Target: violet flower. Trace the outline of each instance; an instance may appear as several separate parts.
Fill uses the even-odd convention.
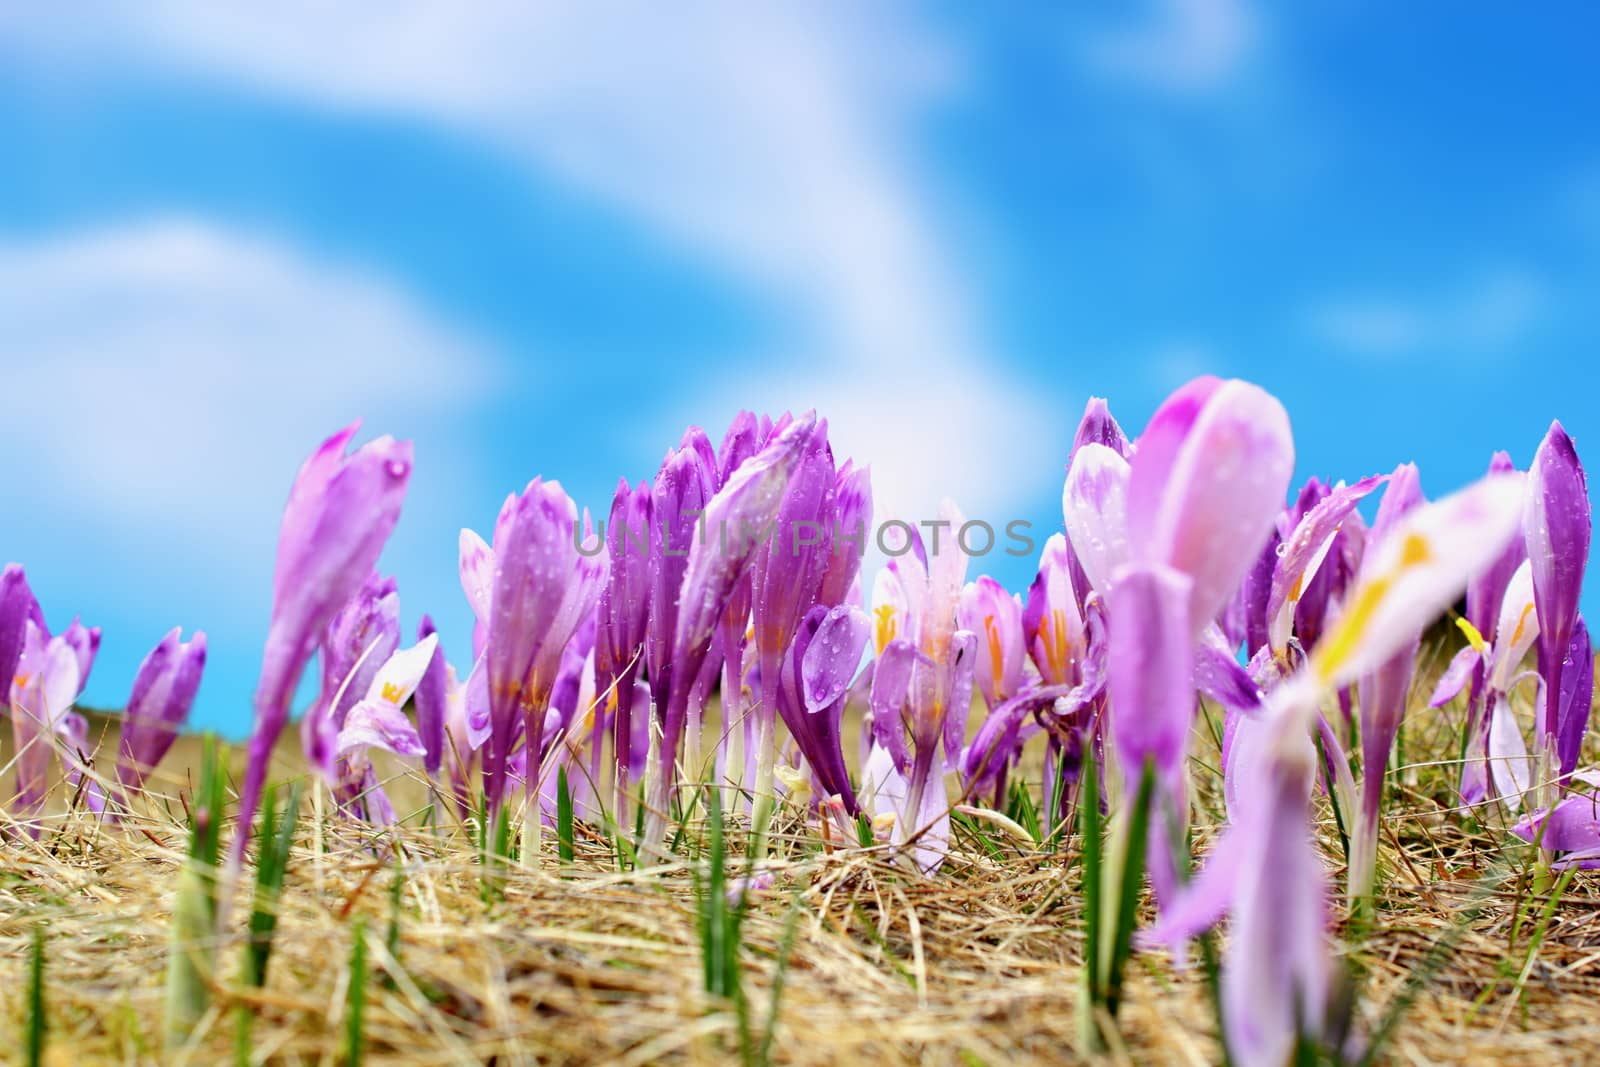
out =
[[[887,637],[874,669],[870,699],[874,742],[886,755],[869,755],[868,763],[877,766],[886,758],[895,777],[878,774],[876,791],[895,795],[898,781],[904,780],[903,795],[894,803],[899,819],[890,832],[893,843],[919,842],[913,853],[924,871],[938,867],[947,845],[948,808],[937,758],[942,750],[946,769],[961,766],[974,677],[977,636],[958,627],[956,613],[968,559],[950,539],[941,550],[927,555],[914,531],[910,551],[891,560],[877,577],[872,600],[880,639]],[[964,520],[952,502],[946,501],[938,513],[942,530],[959,531]]]
[[[605,553],[589,557],[578,550],[579,518],[576,507],[559,484],[535,479],[503,509],[493,548],[495,578],[490,599],[486,657],[492,729],[483,755],[484,792],[491,812],[498,812],[504,800],[506,767],[520,729],[531,779],[539,774],[538,755],[542,750],[544,721],[564,650],[581,621],[592,611],[609,566]],[[534,805],[529,806],[530,819],[537,820]]]
[[[617,484],[606,530],[611,569],[598,597],[595,654],[595,682],[601,703],[601,727],[612,730],[618,819],[624,819],[629,786],[643,770],[646,753],[633,744],[640,724],[634,723],[634,687],[643,666],[644,648],[650,619],[652,566],[652,491],[650,483],[644,481],[631,490],[625,478]]]
[[[418,733],[424,748],[424,769],[430,781],[436,783],[442,767],[446,743],[446,724],[449,700],[449,667],[441,645],[436,643],[434,652],[416,688],[414,695]],[[431,617],[425,614],[418,623],[418,642],[437,636],[436,628]]]
[[[23,566],[11,562],[0,573],[0,710],[9,705],[11,681],[17,673],[17,665],[24,649],[27,624],[31,622],[45,632],[45,621],[42,611],[27,582]]]
[[[22,647],[8,690],[12,724],[16,785],[11,810],[20,821],[29,824],[29,833],[37,833],[30,821],[37,815],[49,790],[49,770],[57,736],[72,741],[67,717],[81,687],[78,652],[61,636],[52,637],[30,618],[25,621]]]
[[[400,645],[398,592],[395,580],[372,573],[329,623],[321,644],[321,688],[317,700],[301,721],[302,740],[308,763],[331,782],[335,777],[335,741],[350,707],[360,700],[381,667]]]
[[[1370,896],[1374,886],[1380,810],[1389,755],[1407,709],[1422,632],[1420,627],[1409,641],[1402,641],[1391,658],[1359,679],[1360,735],[1362,752],[1360,805],[1351,839],[1348,890],[1352,898]],[[1375,555],[1408,513],[1426,502],[1414,464],[1403,464],[1392,474],[1369,537]]]
[[[1157,411],[1135,445],[1125,481],[1109,450],[1086,446],[1075,459],[1063,497],[1069,531],[1089,547],[1078,553],[1095,588],[1107,590],[1111,641],[1108,670],[1112,736],[1124,775],[1137,775],[1148,762],[1157,772],[1149,852],[1151,877],[1161,901],[1170,901],[1177,878],[1171,843],[1182,839],[1188,821],[1182,769],[1195,702],[1195,646],[1232,599],[1271,533],[1292,473],[1294,453],[1287,416],[1278,400],[1247,382],[1200,378],[1177,390]]]
[[[841,721],[871,630],[865,614],[850,604],[830,608],[819,604],[812,608],[803,621],[784,660],[775,690],[776,706],[814,777],[823,800],[837,798],[846,815],[855,816],[857,801],[843,755]]]
[[[345,449],[359,427],[359,421],[328,438],[302,465],[291,490],[281,525],[274,582],[273,608],[254,705],[256,723],[250,740],[229,867],[237,871],[250,838],[255,814],[277,739],[290,714],[290,705],[303,670],[326,626],[371,572],[398,518],[412,468],[412,446],[384,436],[347,455]]]
[[[182,630],[174,627],[140,663],[122,721],[116,774],[118,785],[125,799],[141,789],[146,779],[169,750],[190,711],[200,683],[206,657],[206,636],[198,630],[187,643],[181,640]]]
[[[1562,669],[1577,621],[1582,582],[1590,545],[1592,520],[1585,475],[1573,443],[1559,422],[1553,423],[1541,444],[1529,471],[1529,485],[1523,529],[1529,559],[1533,562],[1533,584],[1540,631],[1539,645],[1541,673],[1544,681],[1545,703],[1538,730],[1542,748],[1554,758],[1560,727]],[[1569,776],[1574,766],[1561,759],[1554,760],[1563,779]],[[1583,709],[1585,724],[1589,710]]]

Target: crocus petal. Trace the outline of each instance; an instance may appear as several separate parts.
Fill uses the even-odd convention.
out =
[[[432,656],[414,692],[418,733],[426,750],[424,767],[430,778],[436,777],[441,769],[445,748],[445,728],[449,698],[449,667],[442,649],[436,643]],[[436,640],[436,629],[430,616],[424,615],[419,622],[418,641],[432,637]]]
[[[1258,772],[1259,781],[1244,804],[1248,814],[1237,830],[1241,838],[1231,914],[1230,942],[1221,980],[1224,1018],[1230,1055],[1242,1067],[1285,1064],[1299,1032],[1321,1035],[1328,989],[1326,876],[1311,837],[1307,807],[1308,768],[1294,763],[1272,762]]]
[[[376,747],[403,757],[418,757],[426,754],[426,749],[414,725],[398,706],[383,700],[361,700],[351,710],[337,740],[337,752],[342,755],[360,747]]]
[[[1333,489],[1302,518],[1284,544],[1273,575],[1267,607],[1270,646],[1279,654],[1286,648],[1294,617],[1294,611],[1307,587],[1332,548],[1341,529],[1360,501],[1385,479],[1379,476],[1370,476],[1354,484]]]
[[[945,713],[942,725],[943,743],[947,768],[954,770],[966,737],[972,701],[978,639],[971,631],[957,630],[950,643],[949,688],[945,702]]]
[[[1345,611],[1313,652],[1309,666],[1318,686],[1329,692],[1345,685],[1392,657],[1458,597],[1472,576],[1493,562],[1516,532],[1521,512],[1523,483],[1520,475],[1497,473],[1445,498],[1413,510],[1369,552],[1360,581],[1350,594]]]
[[[1542,631],[1536,609],[1533,580],[1533,565],[1530,559],[1524,562],[1513,574],[1506,587],[1494,635],[1489,680],[1490,687],[1499,692],[1509,691],[1511,679]]]
[[[828,611],[806,649],[802,663],[802,676],[805,706],[808,712],[815,713],[834,704],[845,694],[854,679],[870,634],[870,624],[865,614],[853,606],[843,605]]]
[[[24,570],[19,564],[11,563],[0,572],[0,709],[8,704],[11,681],[17,672],[17,665],[23,650],[27,623],[32,622],[42,633],[46,632],[44,618],[39,605],[27,583]]]
[[[493,549],[472,529],[462,528],[459,537],[459,573],[462,589],[477,621],[481,624],[487,625],[490,613],[496,563]]]
[[[1559,769],[1563,776],[1571,774],[1576,767],[1591,714],[1594,690],[1594,650],[1586,624],[1580,614],[1575,622],[1560,676],[1561,698],[1559,708],[1556,739]]]
[[[1523,531],[1532,570],[1541,629],[1549,633],[1552,646],[1563,651],[1575,621],[1591,536],[1591,509],[1583,470],[1572,440],[1558,421],[1552,425],[1539,448],[1529,472]]]
[[[200,682],[206,657],[206,636],[198,631],[187,644],[181,641],[181,630],[174,627],[141,663],[124,715],[120,736],[117,776],[122,790],[130,792],[139,788],[148,774],[162,759],[176,738],[178,729],[187,718]]]
[[[1051,684],[1070,684],[1076,680],[1087,645],[1086,627],[1071,578],[1073,555],[1064,535],[1056,533],[1047,540],[1041,555],[1038,573],[1030,587],[1020,622],[1028,653],[1042,679]]]
[[[1238,712],[1252,712],[1261,705],[1261,692],[1254,680],[1230,653],[1208,642],[1201,642],[1194,646],[1193,685],[1205,696],[1226,708]]]
[[[1513,834],[1529,842],[1537,840],[1541,848],[1559,852],[1573,852],[1588,853],[1600,848],[1600,794],[1588,793],[1573,793],[1564,798],[1551,809],[1533,814],[1516,823],[1511,829]]]
[[[1187,612],[1192,593],[1190,577],[1172,568],[1150,565],[1125,567],[1116,574],[1107,604],[1112,621],[1109,633],[1109,687],[1112,703],[1111,733],[1130,776],[1149,758],[1166,777],[1180,768],[1194,707],[1192,640]]]
[[[815,415],[807,414],[735,471],[727,483],[705,507],[705,528],[713,533],[693,544],[684,573],[674,647],[682,651],[704,646],[709,640],[735,582],[759,546],[751,534],[772,524],[790,479],[805,453],[816,425]],[[727,545],[718,544],[726,532]]]
[[[1499,796],[1515,812],[1521,805],[1523,796],[1532,785],[1533,762],[1527,753],[1527,748],[1520,728],[1505,697],[1501,695],[1496,701],[1491,713],[1488,749],[1490,772]]]
[[[1269,536],[1288,487],[1294,463],[1294,449],[1287,416],[1280,402],[1257,386],[1237,380],[1200,379],[1177,391],[1162,405],[1135,446],[1127,486],[1127,528],[1136,559],[1166,565],[1191,576],[1189,624],[1195,634],[1217,616],[1235,592]]]
[[[895,767],[903,770],[909,767],[911,760],[906,744],[902,714],[909,692],[913,671],[922,657],[907,640],[895,640],[883,649],[875,661],[869,703],[872,713],[872,731],[875,739],[893,761]]]
[[[1124,432],[1110,411],[1106,399],[1090,396],[1075,433],[1073,445],[1074,453],[1088,444],[1097,444],[1110,448],[1126,458],[1130,452],[1130,444]]]
[[[1477,648],[1468,645],[1458,651],[1439,678],[1429,700],[1429,707],[1437,709],[1448,703],[1461,693],[1471,679],[1474,671],[1483,661],[1482,655]]]
[[[963,591],[956,611],[958,627],[978,635],[975,670],[975,680],[988,708],[993,708],[1013,695],[1021,685],[1024,659],[1022,607],[1017,598],[1006,592],[999,582],[986,575],[967,585]]]
[[[73,698],[80,695],[87,684],[101,641],[101,630],[97,627],[85,627],[77,618],[68,627],[59,637],[72,650],[78,662],[78,689]]]
[[[1127,497],[1131,470],[1129,462],[1119,453],[1103,445],[1090,443],[1080,448],[1073,457],[1063,489],[1063,511],[1068,541],[1093,588],[1103,593],[1109,588],[1113,572],[1132,558],[1128,532]]]

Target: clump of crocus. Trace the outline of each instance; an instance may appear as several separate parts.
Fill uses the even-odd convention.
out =
[[[1299,670],[1272,691],[1258,719],[1235,740],[1234,766],[1240,798],[1233,821],[1199,876],[1167,910],[1149,939],[1181,942],[1227,914],[1233,922],[1222,977],[1222,1010],[1229,1056],[1244,1067],[1284,1063],[1300,1040],[1321,1043],[1326,1037],[1330,964],[1324,940],[1327,917],[1326,878],[1313,843],[1308,803],[1318,760],[1311,739],[1324,699],[1387,663],[1459,596],[1471,578],[1492,564],[1515,533],[1522,505],[1523,482],[1516,474],[1497,474],[1438,502],[1413,508],[1370,552],[1346,609]]]
[[[1134,445],[1131,462],[1101,444],[1083,446],[1069,471],[1063,499],[1068,532],[1090,582],[1106,596],[1109,627],[1108,677],[1113,748],[1124,774],[1137,776],[1148,763],[1156,775],[1157,832],[1150,840],[1151,873],[1162,899],[1169,899],[1176,881],[1172,842],[1181,841],[1188,822],[1183,766],[1195,703],[1197,648],[1229,604],[1269,536],[1292,474],[1294,450],[1286,413],[1276,399],[1250,383],[1201,378],[1181,388],[1165,401]]]
[[[702,527],[708,534],[693,539],[675,603],[670,676],[665,687],[665,707],[658,694],[654,717],[662,728],[656,780],[646,826],[646,838],[655,841],[664,826],[670,796],[675,784],[676,762],[697,682],[727,608],[760,545],[760,532],[773,526],[790,483],[812,443],[817,426],[816,415],[809,413],[779,430],[761,450],[739,465],[705,506]],[[652,594],[652,629],[656,611],[666,607]],[[659,693],[656,680],[652,679],[652,693]]]
[[[398,519],[412,469],[412,444],[384,436],[347,455],[346,448],[359,427],[359,421],[328,438],[303,464],[294,482],[282,521],[273,589],[273,608],[254,704],[255,720],[239,802],[238,825],[230,854],[230,866],[237,867],[249,842],[252,824],[278,736],[289,717],[291,701],[304,668],[328,624],[368,577]]]

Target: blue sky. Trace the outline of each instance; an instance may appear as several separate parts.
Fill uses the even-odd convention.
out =
[[[470,623],[453,568],[457,529],[489,527],[501,497],[536,474],[559,478],[582,504],[603,510],[617,476],[644,477],[688,421],[718,427],[739,407],[820,407],[841,450],[871,464],[886,509],[921,518],[947,493],[972,516],[1056,527],[1066,442],[1086,396],[1103,394],[1132,431],[1173,386],[1202,371],[1253,378],[1283,398],[1295,426],[1301,476],[1354,477],[1414,459],[1434,494],[1473,478],[1497,447],[1524,464],[1552,417],[1586,445],[1600,438],[1593,367],[1600,329],[1600,89],[1591,73],[1596,16],[1579,6],[1315,3],[1268,9],[1222,0],[1064,6],[674,5],[671,17],[601,5],[274,5],[271,16],[166,0],[127,16],[113,7],[68,16],[0,15],[0,360],[9,416],[0,420],[0,556],[24,562],[54,626],[80,613],[107,633],[87,702],[120,705],[139,659],[171,624],[207,629],[213,653],[196,720],[241,733],[266,620],[277,516],[298,458],[349,418],[418,443],[412,497],[383,566],[399,577],[406,626],[431,611],[459,658]],[[991,570],[1020,588],[1030,567],[996,556]]]

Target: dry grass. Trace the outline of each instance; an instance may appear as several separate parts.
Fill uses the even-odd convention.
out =
[[[0,1047],[20,1058],[26,946],[37,923],[47,930],[48,1063],[229,1062],[235,1005],[254,1009],[257,1062],[340,1063],[353,919],[365,915],[373,973],[365,1014],[368,1063],[738,1063],[738,1013],[702,992],[692,862],[698,827],[672,861],[623,875],[602,836],[580,831],[575,864],[561,868],[549,833],[542,870],[510,872],[501,898],[485,903],[473,851],[459,827],[404,828],[391,837],[404,872],[396,956],[385,947],[396,858],[357,831],[306,812],[292,859],[268,984],[259,994],[235,986],[238,935],[231,933],[216,984],[217,1006],[183,1053],[168,1056],[159,1047],[168,922],[183,840],[180,803],[151,804],[132,825],[104,828],[78,811],[55,814],[38,841],[0,844]],[[828,849],[791,814],[777,843],[776,885],[758,896],[745,926],[745,989],[756,1036],[764,1030],[786,927],[796,931],[784,978],[772,1059],[784,1063],[958,1064],[1074,1061],[1091,1057],[1080,1042],[1078,969],[1083,927],[1074,848],[1055,854],[1000,834],[959,833],[948,865],[931,881],[868,851]],[[1346,959],[1362,977],[1359,1025],[1368,1032],[1441,941],[1456,940],[1387,1047],[1387,1060],[1404,1063],[1589,1063],[1600,1036],[1600,893],[1591,875],[1579,875],[1556,905],[1542,939],[1536,936],[1544,900],[1531,889],[1529,850],[1452,809],[1449,769],[1435,762],[1457,724],[1453,714],[1418,712],[1411,721],[1387,821],[1382,859],[1386,891],[1371,929],[1361,934],[1337,911]],[[1194,970],[1178,974],[1164,955],[1136,955],[1119,1038],[1097,1058],[1130,1063],[1211,1063],[1219,1057],[1205,985]],[[1197,824],[1215,826],[1217,798],[1198,768]],[[1325,851],[1338,876],[1339,845],[1325,812]],[[184,768],[191,744],[169,763]]]

